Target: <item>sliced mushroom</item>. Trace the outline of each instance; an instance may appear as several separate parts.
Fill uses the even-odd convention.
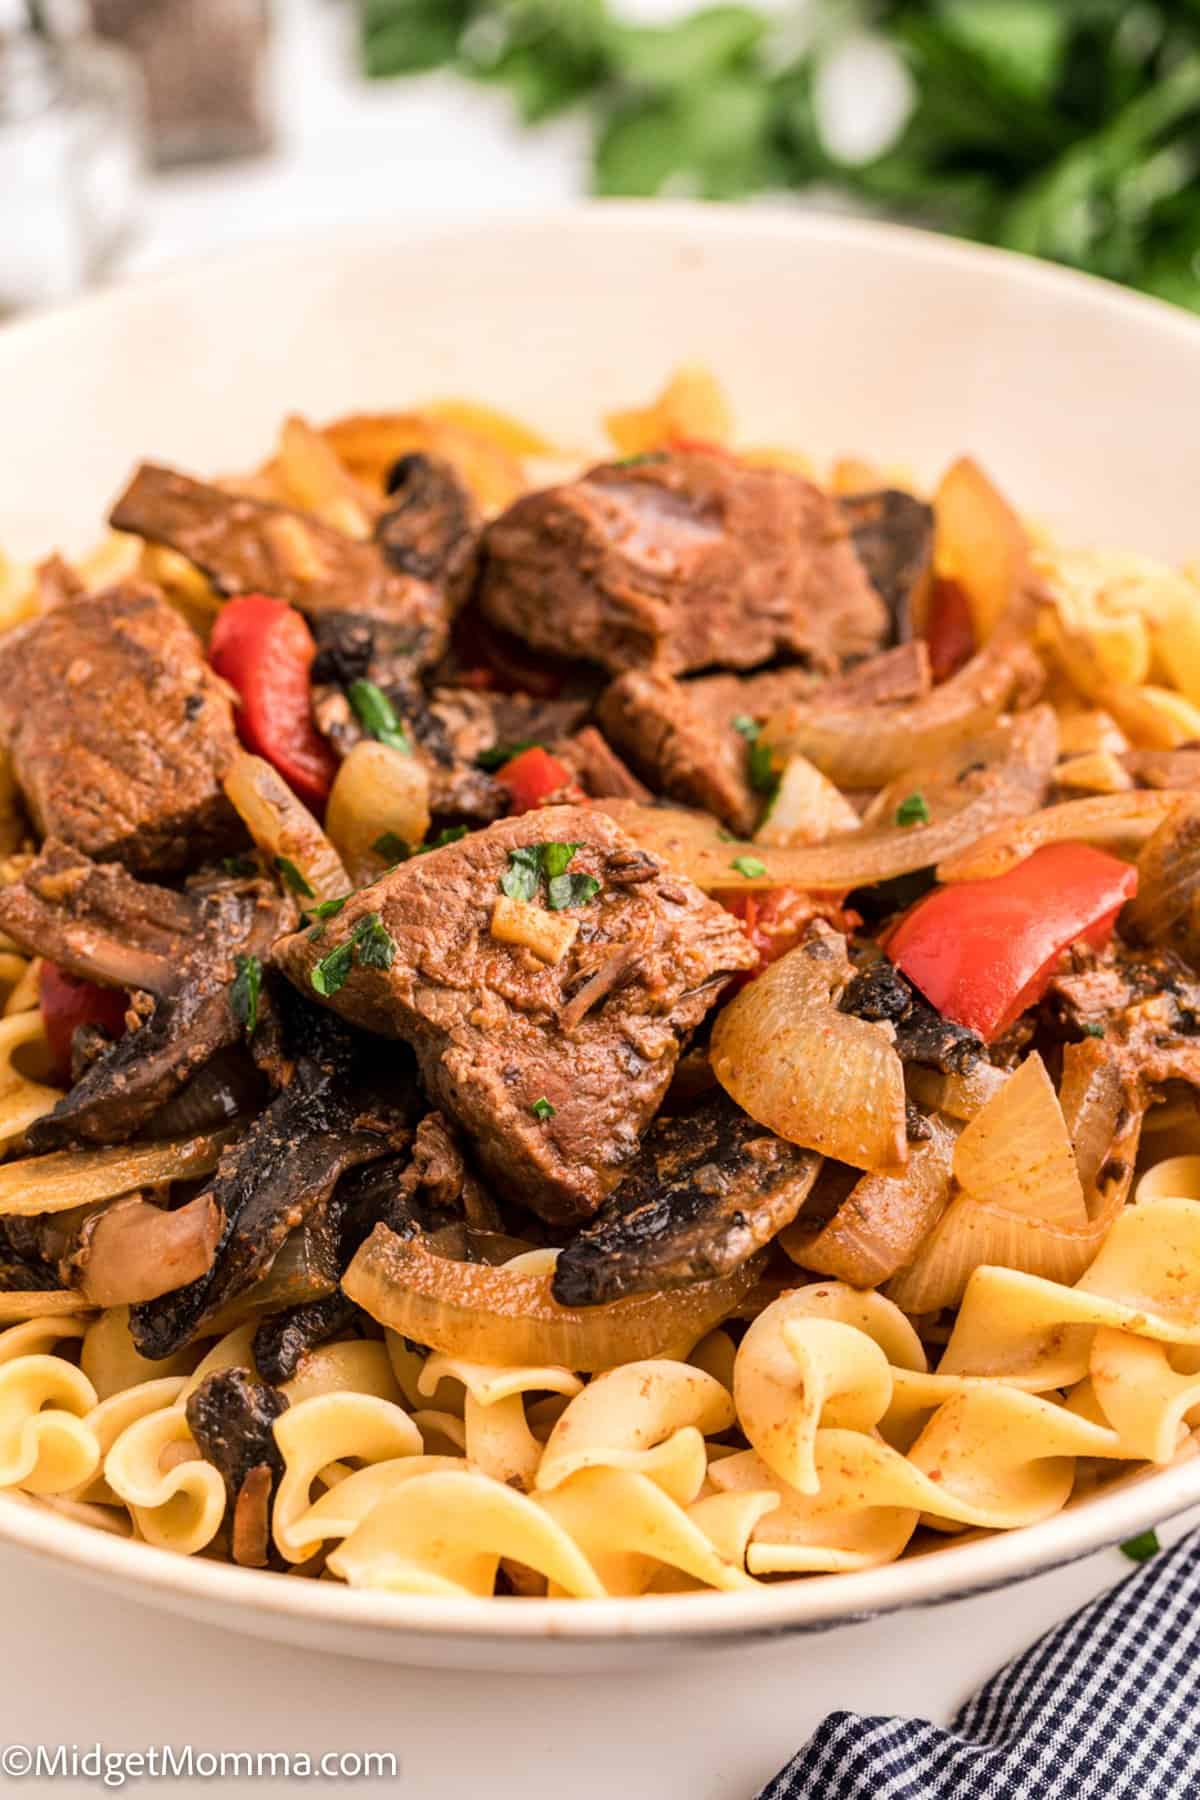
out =
[[[759,1125],[722,1094],[694,1112],[669,1120],[659,1119],[650,1127],[630,1171],[599,1213],[565,1247],[558,1258],[552,1289],[555,1300],[566,1306],[598,1305],[631,1294],[681,1286],[727,1274],[748,1260],[798,1214],[821,1165],[821,1157],[784,1141]]]
[[[189,1396],[185,1406],[188,1427],[205,1460],[219,1470],[224,1482],[231,1519],[234,1560],[246,1566],[265,1566],[269,1556],[271,1507],[275,1491],[284,1471],[284,1461],[274,1437],[274,1422],[288,1409],[288,1397],[241,1367],[211,1373]]]

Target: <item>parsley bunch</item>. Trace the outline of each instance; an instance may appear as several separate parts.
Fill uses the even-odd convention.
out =
[[[781,15],[752,4],[700,4],[672,25],[637,25],[622,20],[609,0],[359,0],[364,66],[373,77],[409,74],[441,67],[504,88],[531,126],[573,107],[587,110],[592,130],[592,186],[597,193],[734,199],[822,184],[891,215],[1049,258],[1141,287],[1200,311],[1200,0],[884,0],[813,0]],[[911,108],[893,141],[866,163],[840,158],[822,130],[819,82],[844,43],[866,30],[889,47],[911,85]]]

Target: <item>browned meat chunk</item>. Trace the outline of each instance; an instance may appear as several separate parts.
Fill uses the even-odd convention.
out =
[[[932,508],[903,490],[887,489],[842,497],[838,503],[850,530],[854,547],[875,588],[884,600],[892,619],[892,636],[901,643],[913,636],[914,610],[919,608],[932,577],[934,517]]]
[[[550,1220],[580,1220],[595,1211],[629,1162],[670,1081],[680,1049],[734,972],[753,962],[751,947],[732,917],[641,850],[605,815],[585,807],[551,807],[511,819],[399,867],[354,896],[322,927],[285,938],[274,957],[300,989],[312,995],[314,978],[329,1004],[357,1025],[413,1043],[428,1094],[473,1138],[484,1170],[501,1191]],[[539,950],[503,915],[513,908],[538,937]]]
[[[721,1093],[690,1114],[653,1122],[632,1167],[596,1217],[579,1231],[559,1256],[553,1282],[554,1298],[567,1307],[602,1304],[633,1293],[674,1287],[723,1275],[740,1266],[796,1217],[822,1164],[820,1157],[772,1135]]]
[[[736,717],[746,716],[761,724],[771,715],[794,704],[819,700],[840,704],[906,704],[927,696],[932,685],[927,647],[923,641],[914,641],[869,657],[831,679],[823,680],[799,665],[769,670],[750,675],[718,674],[694,678],[682,684],[693,707],[702,711],[710,720],[727,728]]]
[[[388,473],[387,490],[392,502],[376,522],[375,537],[391,567],[420,580],[437,584],[445,590],[453,607],[464,597],[473,577],[480,521],[472,497],[451,464],[416,451],[400,458]]]
[[[132,585],[65,604],[5,638],[0,646],[0,737],[10,746],[14,772],[38,833],[62,839],[100,861],[119,860],[138,871],[180,871],[236,840],[241,828],[218,783],[236,747],[230,703],[207,669],[198,640],[176,611],[151,587]]]
[[[624,798],[644,802],[653,798],[649,789],[635,776],[596,728],[588,725],[569,738],[553,743],[554,753],[569,770],[587,795],[594,798]]]
[[[693,701],[689,685],[652,670],[629,670],[611,683],[598,702],[597,715],[602,727],[656,791],[714,814],[741,837],[752,835],[763,803],[751,784],[747,743],[732,724],[737,708],[723,720],[714,720],[704,708]]]
[[[711,666],[752,667],[780,654],[804,655],[826,670],[878,647],[888,630],[887,609],[865,574],[834,500],[798,475],[739,466],[729,460],[697,453],[661,454],[630,463],[599,466],[578,481],[524,497],[492,524],[485,535],[480,601],[486,617],[550,655],[590,659],[614,671],[650,664],[672,673]]]
[[[205,573],[222,595],[261,592],[286,600],[314,618],[333,613],[376,622],[389,633],[389,651],[417,667],[436,659],[446,644],[449,610],[443,593],[427,581],[392,568],[378,543],[357,541],[299,510],[230,494],[167,469],[143,464],[109,516],[113,526],[175,549]]]

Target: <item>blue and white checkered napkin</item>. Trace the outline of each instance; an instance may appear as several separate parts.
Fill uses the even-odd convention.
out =
[[[828,1717],[796,1758],[761,1793],[757,1800],[1155,1800],[1196,1800],[1200,1795],[1200,1532],[1193,1532],[1172,1549],[1161,1553],[1009,1663],[963,1706],[948,1730],[924,1721],[839,1712]]]

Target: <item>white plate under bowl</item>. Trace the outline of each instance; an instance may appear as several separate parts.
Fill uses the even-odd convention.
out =
[[[1200,323],[1166,307],[1042,265],[902,229],[757,211],[615,206],[489,221],[398,219],[391,229],[214,258],[0,331],[0,546],[21,556],[86,546],[130,469],[141,457],[172,461],[196,472],[239,469],[265,455],[282,414],[394,409],[439,394],[471,395],[517,411],[569,444],[594,443],[599,411],[644,400],[680,359],[707,360],[730,385],[746,441],[861,454],[929,476],[960,450],[978,454],[1023,508],[1082,540],[1181,558],[1200,553],[1195,494],[1196,419],[1200,416]],[[1134,1474],[1035,1528],[966,1540],[874,1571],[811,1578],[746,1594],[701,1594],[604,1601],[447,1601],[372,1594],[173,1556],[104,1535],[31,1505],[0,1496],[0,1539],[74,1567],[83,1579],[197,1618],[284,1641],[408,1663],[568,1673],[811,1629],[1009,1583],[1089,1552],[1200,1502],[1200,1456],[1165,1471]]]

